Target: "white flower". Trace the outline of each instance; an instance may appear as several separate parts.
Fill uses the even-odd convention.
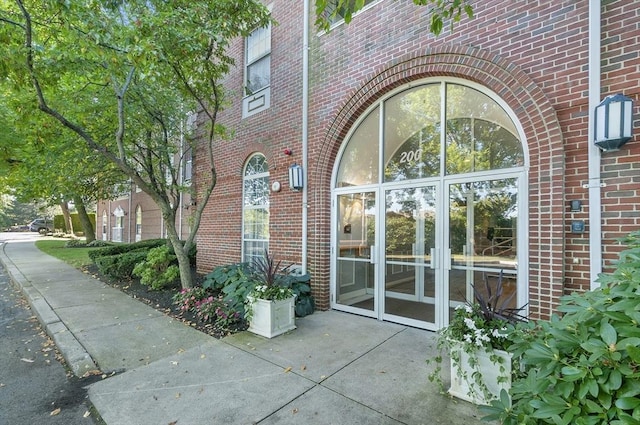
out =
[[[464,318],[464,322],[465,324],[469,329],[476,330],[476,325],[474,320],[470,318]]]
[[[500,333],[506,331],[506,328],[504,328],[499,330],[497,329],[492,330],[492,336],[498,338],[504,338],[508,335]]]

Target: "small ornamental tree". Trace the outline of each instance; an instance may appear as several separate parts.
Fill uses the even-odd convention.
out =
[[[191,287],[193,280],[188,254],[193,247],[201,216],[216,183],[213,144],[225,142],[229,133],[217,121],[218,114],[225,104],[225,92],[222,81],[235,62],[226,50],[230,41],[268,24],[271,19],[267,8],[258,0],[177,0],[173,1],[149,0],[31,1],[4,1],[0,13],[0,54],[3,58],[0,73],[2,84],[28,96],[49,118],[85,144],[90,150],[98,153],[117,167],[159,206],[171,244],[178,260],[182,287]],[[184,182],[181,174],[185,163],[196,147],[186,122],[197,112],[199,117],[199,131],[205,136],[201,145],[203,162],[197,188]],[[181,197],[186,192],[198,199],[190,210],[190,232],[185,240],[181,240],[175,224]]]

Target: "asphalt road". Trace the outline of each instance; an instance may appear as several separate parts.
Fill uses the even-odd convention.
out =
[[[101,420],[90,407],[87,391],[83,387],[99,377],[79,379],[69,372],[59,360],[54,343],[41,328],[37,319],[19,290],[13,287],[4,268],[0,266],[0,424],[23,425],[39,424],[64,425],[80,425],[103,424]],[[4,241],[9,238],[16,238],[16,234],[0,233],[0,250]],[[29,235],[19,235],[17,239],[26,239]]]

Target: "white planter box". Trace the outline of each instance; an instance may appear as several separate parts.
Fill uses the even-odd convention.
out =
[[[460,347],[458,348],[454,347],[451,354],[459,356],[460,360],[459,364],[452,359],[451,362],[451,387],[448,392],[453,396],[476,404],[487,405],[494,399],[498,399],[502,389],[509,391],[511,386],[512,354],[501,350],[493,350],[489,352],[482,350],[478,351],[475,356],[478,362],[477,367],[472,368],[469,363],[469,355]],[[484,391],[476,382],[475,371],[480,373],[479,380],[485,385],[489,395],[486,398]],[[502,359],[502,363],[495,363],[490,360],[491,355],[495,355]]]
[[[281,334],[296,328],[295,323],[295,296],[288,299],[274,301],[259,299],[249,299],[248,301],[252,310],[252,316],[250,321],[248,330],[256,334],[270,338]]]

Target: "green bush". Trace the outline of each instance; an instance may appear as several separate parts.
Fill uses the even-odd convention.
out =
[[[144,261],[147,255],[147,251],[139,250],[115,255],[101,256],[95,259],[94,262],[101,274],[114,279],[129,279],[133,278],[133,271],[136,265]]]
[[[67,248],[84,248],[88,246],[84,240],[74,239],[70,239],[65,243],[64,247]]]
[[[145,285],[149,286],[155,290],[160,290],[173,283],[179,276],[179,268],[176,264],[176,256],[170,252],[170,248],[166,245],[163,245],[150,249],[144,261],[137,264],[133,270],[134,275],[140,277],[140,282]]]
[[[300,275],[292,274],[283,276],[282,285],[287,287],[291,287],[296,296],[295,309],[295,313],[297,317],[303,317],[313,313],[315,310],[315,301],[311,293],[310,279],[311,279],[309,274]]]
[[[500,420],[505,424],[640,424],[640,310],[640,232],[635,232],[622,240],[629,248],[622,252],[614,273],[600,275],[601,288],[587,292],[563,297],[559,309],[563,316],[521,326],[522,333],[510,348],[515,357],[520,357],[524,373],[512,382],[511,399],[503,392],[501,399],[485,409],[489,414],[485,419]]]
[[[115,244],[89,252],[89,258],[95,262],[95,259],[102,256],[109,256],[121,254],[134,251],[143,250],[147,251],[152,248],[168,244],[167,239],[150,239],[133,243],[119,243]]]
[[[245,303],[248,295],[256,284],[250,279],[251,271],[248,263],[236,263],[238,264],[226,265],[217,267],[205,277],[203,284],[203,288],[222,292],[225,301],[230,308],[239,313],[243,318],[246,314]]]
[[[85,245],[88,247],[105,247],[113,245],[110,242],[97,239]]]

